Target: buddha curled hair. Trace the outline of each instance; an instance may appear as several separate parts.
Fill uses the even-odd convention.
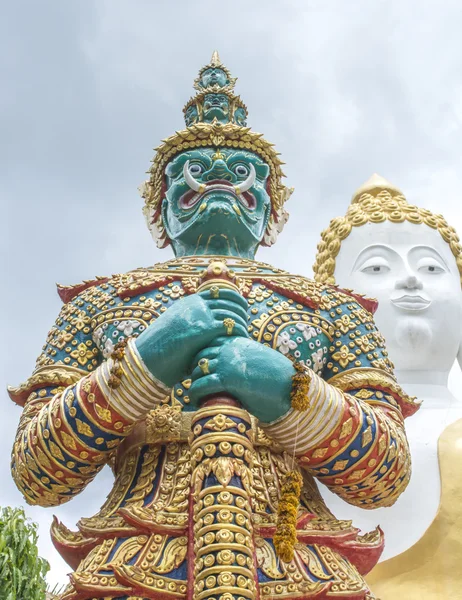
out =
[[[380,223],[386,221],[397,223],[407,221],[414,224],[424,224],[438,231],[444,240],[448,243],[455,258],[462,282],[462,247],[457,233],[453,227],[449,225],[442,215],[433,213],[429,210],[409,204],[401,191],[378,175],[373,175],[355,194],[345,216],[334,218],[326,229],[321,233],[321,240],[318,245],[315,263],[313,267],[315,281],[335,285],[335,274],[336,258],[341,248],[341,242],[346,239],[354,227],[359,227],[368,223]]]

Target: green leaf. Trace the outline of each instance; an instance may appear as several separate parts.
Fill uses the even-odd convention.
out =
[[[0,510],[0,599],[5,600],[45,600],[45,594],[46,586],[44,577],[50,568],[48,562],[38,556],[37,542],[38,538],[37,525],[28,520],[22,508],[5,507]]]

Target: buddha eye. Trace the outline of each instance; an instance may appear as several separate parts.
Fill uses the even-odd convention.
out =
[[[198,163],[194,163],[189,165],[189,172],[194,176],[199,176],[203,171],[204,170],[202,165]]]
[[[390,267],[387,261],[383,257],[377,256],[376,257],[372,257],[368,260],[366,260],[360,268],[360,272],[372,275],[377,275],[384,274],[390,271]]]
[[[382,274],[389,271],[390,270],[388,266],[382,265],[374,265],[362,269],[362,272],[370,274]]]
[[[418,268],[419,272],[430,274],[435,275],[433,274],[438,274],[445,273],[446,271],[443,266],[439,264],[436,260],[430,259],[426,259],[428,260],[423,260],[419,262]]]
[[[235,174],[241,177],[246,177],[248,176],[250,172],[249,168],[243,165],[239,164],[240,165],[235,166],[233,170],[234,170]]]

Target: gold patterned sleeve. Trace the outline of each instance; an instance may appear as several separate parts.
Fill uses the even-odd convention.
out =
[[[83,489],[104,465],[122,440],[130,433],[135,422],[169,393],[168,388],[154,378],[144,366],[133,341],[129,341],[124,351],[115,358],[103,359],[93,347],[93,341],[85,327],[85,315],[78,311],[76,316],[83,325],[81,332],[66,328],[72,323],[70,308],[66,304],[38,362],[38,367],[26,384],[10,391],[10,395],[19,403],[22,395],[28,394],[18,428],[12,455],[12,472],[15,482],[29,504],[52,506],[64,503]],[[63,336],[67,336],[61,348],[57,347]],[[68,357],[76,362],[63,360]],[[58,357],[56,363],[51,359]]]
[[[112,360],[106,361],[91,374],[52,396],[44,403],[36,414],[20,425],[13,450],[12,471],[15,482],[28,503],[51,506],[64,503],[79,492],[88,484],[107,461],[110,454],[131,431],[135,422],[170,392],[162,383],[154,379],[141,362],[134,343],[130,340],[124,354],[117,363],[119,383],[116,388],[111,387]]]
[[[337,329],[323,375],[328,381],[308,368],[310,383],[308,394],[309,406],[306,411],[291,410],[279,420],[266,427],[266,432],[289,452],[297,456],[301,465],[307,469],[320,481],[350,504],[370,509],[392,505],[406,487],[411,473],[410,453],[404,427],[404,418],[419,408],[401,389],[395,379],[384,349],[382,340],[373,323],[372,316],[352,301],[341,309],[353,323],[347,328],[347,318],[342,321],[344,331]],[[364,322],[358,323],[357,313],[361,311]]]

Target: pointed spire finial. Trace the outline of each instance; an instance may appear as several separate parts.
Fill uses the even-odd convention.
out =
[[[210,63],[211,65],[216,66],[221,66],[222,63],[221,62],[218,51],[214,49]]]
[[[375,172],[368,180],[359,187],[353,195],[352,200],[352,204],[359,202],[360,197],[365,193],[369,193],[373,195],[381,191],[386,190],[390,192],[393,196],[397,195],[404,196],[402,191],[396,186],[392,184],[384,178]]]

